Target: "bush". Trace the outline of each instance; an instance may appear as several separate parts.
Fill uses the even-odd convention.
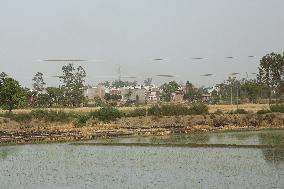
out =
[[[188,114],[188,110],[189,110],[188,108],[182,105],[178,104],[179,105],[162,105],[161,108],[161,114],[164,116],[173,116],[184,115]]]
[[[271,105],[270,108],[271,112],[277,112],[284,113],[284,104],[274,104],[276,105]]]
[[[146,116],[146,109],[144,108],[137,108],[133,110],[126,113],[125,114],[126,117],[133,117]]]
[[[31,121],[32,119],[32,118],[31,114],[25,113],[21,113],[15,114],[11,112],[5,112],[5,113],[1,115],[1,117],[8,118],[17,122],[22,122]]]
[[[271,110],[262,109],[262,110],[257,111],[257,114],[266,114],[271,113]]]
[[[157,105],[155,105],[151,107],[148,109],[148,115],[155,116],[162,116],[161,110],[159,106]]]
[[[7,112],[9,111],[3,113],[2,112],[1,117],[7,118],[11,118],[13,116],[13,112]]]
[[[230,112],[230,114],[248,114],[248,112],[246,110],[242,109],[237,109],[235,110]]]
[[[93,113],[91,112],[92,113],[84,114],[77,114],[77,119],[78,119],[76,123],[75,122],[75,127],[77,127],[77,128],[85,126],[88,120],[92,118],[93,118]]]
[[[56,122],[67,122],[69,119],[69,117],[65,112],[61,111],[58,112],[54,111],[49,111],[45,119],[47,120],[45,121]]]
[[[203,104],[195,104],[191,107],[189,108],[185,106],[179,104],[177,105],[172,104],[170,105],[164,105],[160,106],[156,105],[148,109],[148,115],[157,116],[173,116],[186,115],[190,115],[194,114],[198,115],[203,114],[207,114],[208,112],[208,106],[207,106]]]
[[[218,109],[213,113],[219,115],[220,115],[224,114],[222,110]]]
[[[62,111],[50,111],[38,109],[39,110],[33,110],[31,113],[32,117],[36,119],[39,119],[51,122],[65,122],[69,121],[69,115]]]
[[[218,116],[212,119],[212,125],[215,127],[222,127],[228,124],[228,119],[224,116]]]
[[[38,119],[44,119],[48,113],[48,111],[47,110],[37,109],[36,110],[32,110],[31,114],[33,118]]]
[[[209,109],[207,105],[203,104],[193,104],[189,109],[189,114],[194,114],[198,115],[205,114],[209,113]]]
[[[107,122],[111,121],[115,121],[116,119],[121,117],[121,113],[117,109],[113,107],[107,106],[102,108],[97,112],[95,116],[101,121]]]
[[[19,114],[13,114],[13,117],[12,115],[11,119],[16,121],[17,122],[27,122],[25,121],[30,122],[32,119],[32,115],[28,113],[21,113]]]

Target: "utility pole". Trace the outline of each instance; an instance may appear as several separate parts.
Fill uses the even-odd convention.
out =
[[[233,87],[231,85],[231,106],[233,103]]]
[[[118,72],[118,81],[121,81],[121,68],[119,63]]]
[[[237,83],[237,111],[239,108],[239,87]]]

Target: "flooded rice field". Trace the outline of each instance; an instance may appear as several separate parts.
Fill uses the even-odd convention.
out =
[[[108,139],[101,139],[89,141],[89,145],[51,144],[43,144],[8,146],[0,146],[0,188],[42,188],[46,189],[53,188],[144,188],[175,188],[179,189],[186,188],[284,188],[284,130],[264,130],[262,131],[252,131],[198,134],[146,137],[135,137]],[[210,147],[178,147],[174,144],[210,144]],[[214,147],[215,144],[233,144],[240,147],[235,148],[227,147]],[[126,144],[140,144],[150,144],[146,146],[133,145],[131,146]],[[243,149],[242,145],[253,145]],[[158,146],[162,144],[169,144],[164,146]],[[256,148],[259,145],[263,147]]]

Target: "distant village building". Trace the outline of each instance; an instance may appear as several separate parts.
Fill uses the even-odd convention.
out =
[[[121,95],[121,89],[119,88],[111,88],[107,91],[110,91],[108,93],[111,95]]]
[[[160,91],[147,91],[146,94],[146,102],[150,104],[156,104],[160,102]]]
[[[125,87],[127,88],[122,88],[121,91],[122,101],[125,102],[134,102],[140,104],[145,104],[146,100],[145,91],[145,89],[140,87],[136,88],[137,87]]]
[[[184,92],[181,88],[180,90],[178,90],[173,93],[172,93],[171,97],[171,101],[175,103],[182,103],[184,100]]]
[[[202,102],[210,102],[211,100],[211,95],[209,94],[203,94],[202,97]]]
[[[102,99],[104,99],[105,94],[105,90],[104,86],[99,85],[96,87],[90,87],[84,90],[84,96],[89,100],[94,100],[97,96],[101,98]]]

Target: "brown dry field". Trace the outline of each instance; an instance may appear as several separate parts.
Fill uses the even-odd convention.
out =
[[[269,104],[240,104],[238,107],[240,109],[245,109],[247,111],[256,112],[263,109],[269,109]],[[237,105],[209,105],[209,111],[210,113],[214,112],[219,109],[220,110],[222,110],[224,112],[228,112],[234,110],[236,110],[237,109]]]
[[[47,108],[47,110],[62,111],[62,110],[66,112],[83,112],[81,113],[95,111],[99,109],[98,107],[94,107],[90,108],[86,107],[81,107],[83,108]],[[239,109],[244,109],[248,111],[255,112],[256,112],[263,109],[269,109],[269,105],[267,104],[240,104],[239,107]],[[219,109],[220,110],[224,112],[227,112],[232,111],[237,109],[237,106],[235,105],[209,105],[209,112],[212,113]],[[12,111],[14,112],[12,113],[28,113],[32,111],[32,109],[17,109]],[[118,109],[122,111],[127,111],[135,109],[137,107],[119,107]],[[5,110],[0,110],[0,114],[1,113],[5,112]]]

